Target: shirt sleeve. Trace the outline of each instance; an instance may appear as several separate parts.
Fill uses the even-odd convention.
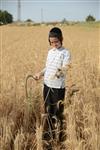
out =
[[[69,51],[68,50],[64,52],[63,55],[63,63],[62,67],[64,67],[70,63],[71,59],[71,55]]]
[[[41,76],[43,76],[45,74],[46,68],[45,68],[40,72]]]
[[[49,52],[47,56],[45,68],[44,67],[40,73],[42,73],[40,74],[44,76],[46,69],[48,61],[48,58]]]

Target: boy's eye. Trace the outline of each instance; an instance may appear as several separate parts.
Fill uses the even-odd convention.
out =
[[[55,41],[50,41],[51,44],[55,43],[59,43],[59,40]]]

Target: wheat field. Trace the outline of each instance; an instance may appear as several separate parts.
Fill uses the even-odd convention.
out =
[[[15,26],[7,25],[0,27],[1,37],[1,49],[0,56],[1,60],[0,87],[0,150],[43,150],[41,116],[44,110],[43,109],[44,105],[42,95],[42,87],[43,79],[37,82],[31,79],[28,84],[28,86],[31,90],[31,98],[27,100],[25,89],[26,77],[29,75],[33,75],[41,70],[45,65],[48,50],[50,47],[48,41],[48,34],[49,30],[53,27],[52,25],[48,26]],[[67,73],[66,87],[65,106],[64,114],[66,119],[66,127],[65,131],[66,135],[66,140],[61,144],[65,146],[64,150],[100,150],[100,118],[99,114],[100,110],[100,87],[99,89],[100,82],[99,71],[100,67],[99,60],[100,38],[100,27],[96,26],[69,25],[69,26],[61,25],[63,26],[58,25],[61,29],[63,33],[64,39],[63,45],[70,50],[71,54],[71,66]],[[53,150],[61,150],[61,145],[53,143]]]

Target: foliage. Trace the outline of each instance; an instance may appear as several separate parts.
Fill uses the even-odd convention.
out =
[[[27,19],[26,22],[34,22],[30,19]]]
[[[92,15],[88,15],[86,18],[86,22],[95,21],[96,20]]]
[[[14,22],[13,21],[13,16],[9,13],[6,11],[4,11],[0,10],[0,24],[6,24]]]

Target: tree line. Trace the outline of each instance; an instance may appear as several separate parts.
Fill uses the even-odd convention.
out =
[[[9,11],[3,10],[5,11],[0,10],[0,23],[1,25],[4,24],[12,23],[13,21],[13,15],[8,12]],[[95,17],[91,16],[93,15],[88,15],[85,20],[87,22],[94,22],[96,20]],[[68,22],[65,18],[61,21],[61,23],[65,23]],[[27,21],[30,21],[30,19],[27,19]]]

